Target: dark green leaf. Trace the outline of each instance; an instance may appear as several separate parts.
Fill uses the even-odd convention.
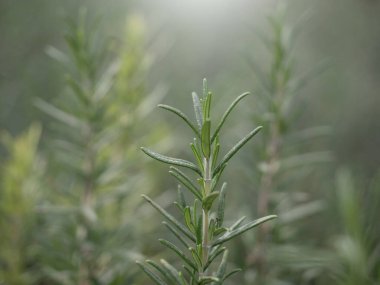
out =
[[[170,167],[171,169],[172,170],[168,172],[172,175],[199,199],[203,199],[202,198],[201,194],[196,187],[192,182],[188,176],[178,169],[174,167]]]
[[[191,240],[195,242],[195,238],[181,223],[166,211],[159,205],[152,200],[147,196],[146,195],[142,195],[143,198],[147,201],[155,208],[179,230],[184,234]]]
[[[181,284],[180,275],[179,277],[179,272],[171,265],[165,260],[163,259],[160,260],[161,263],[167,271],[172,277],[176,282],[177,284]]]
[[[237,97],[231,104],[224,114],[220,122],[216,128],[214,133],[211,139],[211,143],[213,143],[213,142],[218,134],[219,134],[220,130],[225,122],[228,116],[234,108],[239,102],[241,100],[248,95],[249,95],[249,92],[246,92]]]
[[[200,175],[202,175],[201,171],[200,171],[196,165],[188,161],[181,159],[174,158],[162,155],[146,148],[142,147],[141,148],[141,149],[144,153],[153,158],[159,161],[169,164],[180,166],[191,169],[192,170],[196,172]]]
[[[193,130],[197,137],[200,137],[199,131],[197,129],[191,122],[183,112],[173,107],[167,105],[159,104],[158,107],[159,107],[172,112],[177,115],[186,122],[189,127]]]
[[[210,119],[206,118],[202,128],[201,137],[201,145],[203,154],[207,159],[210,157],[211,151],[210,135],[211,123]]]
[[[169,283],[171,283],[175,282],[170,274],[168,274],[167,270],[164,270],[164,268],[155,262],[151,260],[146,260],[146,262],[156,269],[159,272],[164,276]]]
[[[211,103],[212,99],[212,93],[210,92],[209,91],[206,97],[206,100],[204,104],[204,120],[207,120],[205,119],[210,118]]]
[[[220,247],[220,246],[216,249],[218,250],[213,251],[210,255],[204,269],[207,269],[214,260],[222,253],[227,249],[224,247]]]
[[[225,250],[223,256],[222,260],[219,267],[218,268],[216,275],[216,277],[220,279],[222,281],[223,278],[226,272],[227,267],[228,251],[229,250]],[[221,283],[222,282],[218,283],[221,284]]]
[[[167,283],[166,283],[161,279],[153,272],[147,268],[148,267],[139,262],[136,262],[145,273],[158,285],[167,285]]]
[[[189,259],[187,257],[179,248],[172,243],[168,241],[163,239],[159,239],[160,243],[164,245],[173,251],[186,263],[191,267],[194,269],[196,269],[197,268],[195,264]]]
[[[195,143],[191,143],[190,145],[195,158],[196,158],[196,159],[198,163],[199,168],[202,169],[203,169],[203,162],[199,152],[198,151],[195,144],[196,142]]]
[[[188,206],[187,206],[184,211],[184,214],[185,222],[187,226],[193,234],[194,232],[195,234],[195,228],[192,222],[191,217],[190,207]]]
[[[224,220],[225,202],[226,193],[226,189],[227,183],[223,183],[222,187],[221,187],[218,204],[217,215],[217,226],[218,228],[222,227]]]
[[[194,248],[190,247],[189,250],[191,252],[193,259],[197,265],[200,270],[202,267],[202,262],[200,257],[197,252]]]
[[[172,228],[174,227],[164,221],[163,223],[173,234],[186,248],[189,248],[189,246],[187,242],[185,240],[176,229]]]
[[[246,224],[230,232],[227,232],[226,234],[214,241],[212,245],[214,246],[215,245],[221,244],[245,232],[265,222],[275,218],[278,216],[274,215],[271,215],[256,220]]]
[[[242,270],[241,268],[237,268],[233,270],[227,274],[225,276],[223,279],[223,281],[235,274],[242,271]]]
[[[259,126],[251,132],[245,137],[238,142],[223,158],[219,165],[218,166],[214,171],[214,173],[217,173],[225,163],[227,163],[229,159],[231,159],[240,149],[241,148],[255,135],[263,128],[260,126]]]
[[[218,138],[217,141],[215,145],[212,157],[212,167],[214,167],[216,165],[217,161],[220,148],[220,144],[218,142]]]
[[[220,192],[216,191],[211,193],[202,200],[202,206],[206,211],[210,210],[212,206],[215,199],[219,196]]]

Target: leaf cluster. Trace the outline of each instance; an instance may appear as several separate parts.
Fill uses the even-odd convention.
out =
[[[179,242],[179,246],[161,238],[159,242],[175,253],[183,263],[182,269],[179,270],[163,259],[159,264],[149,259],[145,263],[137,262],[143,270],[157,285],[172,284],[194,285],[203,284],[221,284],[240,269],[226,272],[228,251],[224,244],[228,241],[261,224],[276,217],[271,215],[243,224],[245,217],[241,218],[229,227],[224,225],[224,213],[226,201],[226,182],[218,190],[218,183],[225,168],[230,159],[252,138],[260,131],[261,127],[254,129],[243,138],[221,158],[219,153],[220,147],[219,134],[226,120],[231,112],[236,106],[248,93],[243,94],[236,98],[225,112],[214,131],[212,131],[210,117],[213,94],[207,90],[207,80],[203,80],[203,96],[199,97],[194,91],[192,95],[196,123],[192,122],[183,112],[173,107],[165,105],[158,106],[171,112],[184,121],[193,132],[195,138],[190,145],[194,158],[194,162],[162,155],[144,147],[140,148],[145,154],[161,162],[171,165],[169,173],[179,182],[178,193],[178,199],[175,203],[182,217],[183,223],[172,215],[146,195],[142,197],[155,208],[167,221],[163,223]],[[197,177],[195,182],[184,172],[176,167],[184,168],[193,172]],[[185,198],[181,186],[191,194],[194,199],[190,204]],[[222,257],[216,272],[212,272],[212,266],[220,255]]]

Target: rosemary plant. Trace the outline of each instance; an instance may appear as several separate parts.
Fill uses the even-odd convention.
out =
[[[0,141],[9,155],[0,168],[0,229],[1,233],[0,238],[0,284],[7,284],[23,285],[30,284],[34,277],[33,269],[30,265],[36,262],[33,252],[36,241],[35,236],[35,227],[37,223],[35,207],[40,197],[39,189],[41,185],[40,180],[44,170],[42,161],[38,153],[37,149],[41,132],[41,127],[33,123],[26,132],[15,138],[7,133],[0,132]]]
[[[52,103],[38,100],[37,106],[53,118],[54,129],[49,128],[50,144],[54,148],[48,157],[50,180],[49,198],[41,209],[45,226],[40,230],[41,240],[39,246],[42,283],[53,284],[129,284],[134,283],[137,269],[131,265],[139,254],[139,225],[130,218],[135,213],[141,193],[129,190],[134,188],[145,189],[153,188],[147,184],[157,179],[151,178],[147,183],[140,177],[141,169],[147,164],[136,164],[135,141],[143,135],[138,127],[143,121],[143,116],[150,107],[148,100],[153,100],[148,96],[144,98],[146,73],[143,22],[137,15],[128,17],[125,39],[126,44],[116,55],[110,51],[111,42],[101,37],[100,28],[95,27],[98,22],[82,13],[80,18],[69,23],[66,39],[69,50],[68,55],[52,47],[47,52],[65,66],[68,89]],[[153,144],[160,139],[156,136],[147,138]],[[162,128],[156,129],[162,132]]]
[[[144,199],[166,218],[164,224],[171,233],[177,238],[183,249],[169,241],[164,239],[158,241],[179,256],[183,263],[183,268],[179,270],[162,258],[159,264],[149,259],[145,263],[137,262],[143,271],[158,285],[173,284],[187,285],[220,284],[241,269],[237,269],[227,272],[228,249],[223,246],[226,242],[259,225],[276,217],[275,215],[269,215],[247,223],[243,224],[245,217],[240,218],[232,225],[228,227],[224,225],[224,214],[227,184],[223,183],[219,190],[218,183],[229,160],[251,139],[260,131],[261,127],[256,128],[243,138],[219,160],[219,153],[220,147],[219,134],[227,118],[238,103],[250,93],[244,93],[236,98],[225,112],[212,133],[210,116],[211,112],[212,93],[208,91],[206,78],[203,82],[203,95],[200,99],[194,91],[192,94],[196,125],[180,110],[166,105],[159,105],[159,107],[173,113],[182,119],[192,130],[195,136],[194,140],[190,145],[194,157],[195,163],[182,159],[169,157],[155,152],[142,146],[142,151],[149,156],[157,160],[171,165],[169,173],[187,190],[191,193],[195,201],[188,203],[182,190],[178,186],[178,201],[174,202],[183,217],[184,223],[182,223],[158,204],[147,196],[143,195]],[[185,168],[195,173],[197,177],[195,182],[186,174],[176,167]],[[222,256],[219,265],[216,269],[215,264],[219,256]],[[213,206],[217,200],[217,206]]]
[[[293,51],[296,35],[305,19],[305,14],[296,25],[285,24],[286,7],[280,6],[278,12],[269,17],[270,29],[269,37],[262,35],[261,39],[270,55],[271,61],[269,70],[262,69],[255,61],[251,66],[257,79],[256,84],[258,97],[257,104],[258,108],[254,115],[254,120],[263,122],[265,129],[262,136],[263,144],[254,150],[256,158],[260,160],[258,173],[248,173],[253,185],[258,185],[256,213],[260,216],[275,211],[281,216],[275,228],[265,225],[258,230],[254,240],[258,246],[252,250],[250,246],[253,240],[246,240],[245,252],[250,251],[246,260],[245,267],[254,274],[247,274],[246,278],[249,284],[271,285],[280,282],[291,282],[297,278],[293,272],[299,271],[300,266],[315,273],[315,258],[320,255],[320,249],[311,247],[298,238],[308,236],[301,232],[301,223],[305,222],[310,226],[310,219],[323,209],[323,202],[314,197],[310,190],[310,181],[315,180],[318,186],[317,179],[316,164],[325,163],[331,161],[331,153],[323,150],[312,150],[321,147],[321,140],[329,135],[331,128],[324,126],[317,126],[297,131],[297,117],[303,109],[298,105],[303,95],[303,89],[321,70],[322,64],[318,65],[307,72],[303,73],[298,72],[296,65],[297,61],[293,55]],[[301,280],[291,284],[298,284],[305,281]],[[297,228],[292,227],[297,222]],[[277,264],[272,266],[268,264]]]

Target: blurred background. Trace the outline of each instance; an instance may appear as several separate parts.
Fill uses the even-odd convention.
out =
[[[380,119],[380,2],[375,0],[322,0],[316,1],[228,0],[171,0],[13,1],[1,0],[0,8],[0,284],[115,284],[151,284],[135,265],[135,260],[165,258],[176,260],[156,242],[161,237],[168,235],[154,211],[142,201],[141,194],[148,194],[171,211],[177,183],[166,173],[168,169],[144,156],[138,147],[143,145],[172,156],[190,157],[191,134],[180,121],[154,107],[159,103],[172,105],[191,115],[191,91],[201,93],[202,79],[207,77],[210,90],[214,93],[214,118],[218,118],[237,95],[249,90],[251,94],[231,118],[222,135],[222,153],[251,129],[262,124],[265,129],[230,162],[224,176],[229,185],[226,223],[244,215],[252,219],[268,214],[278,214],[276,223],[248,233],[231,243],[230,267],[239,266],[245,269],[228,284],[281,285],[294,284],[353,285],[380,284]]]

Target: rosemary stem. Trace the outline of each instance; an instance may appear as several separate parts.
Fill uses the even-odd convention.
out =
[[[208,259],[208,254],[209,228],[209,210],[203,208],[202,213],[202,222],[203,220],[202,227],[202,240],[203,264],[206,264]],[[211,160],[208,158],[204,158],[204,184],[205,196],[207,196],[211,191]]]

